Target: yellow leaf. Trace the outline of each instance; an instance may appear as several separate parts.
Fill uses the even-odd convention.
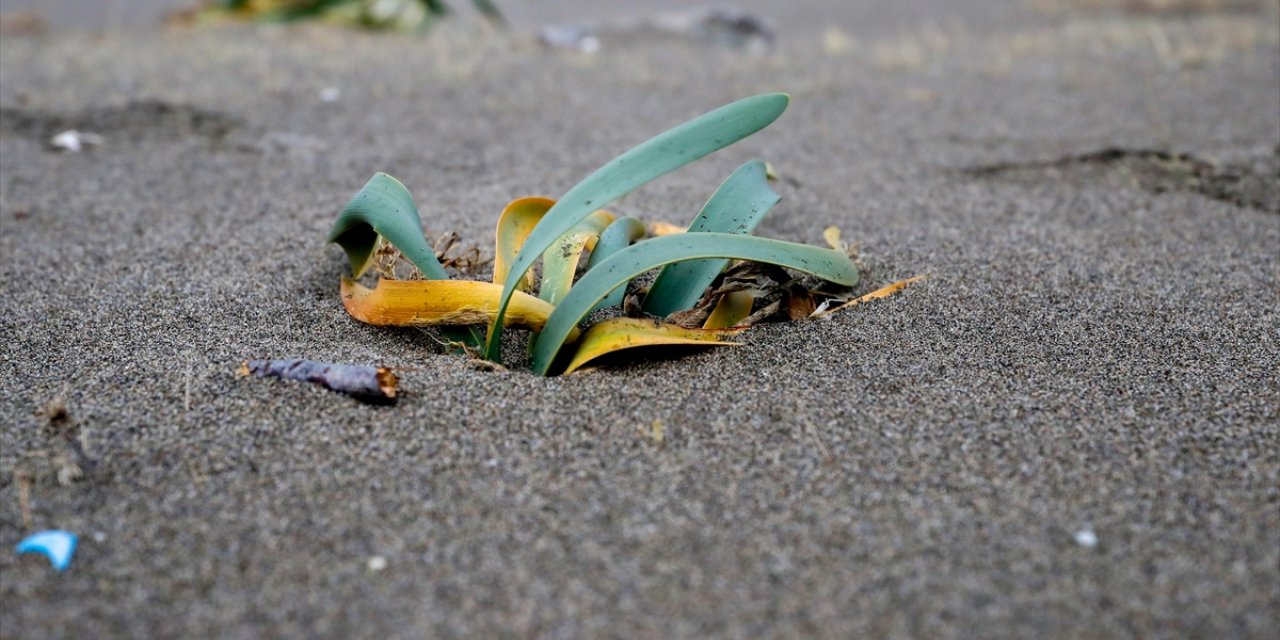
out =
[[[775,181],[779,179],[779,176],[774,166],[770,162],[765,162],[765,169],[766,179],[769,181]]]
[[[502,289],[501,285],[486,282],[449,280],[380,280],[373,290],[344,276],[341,285],[341,296],[347,312],[355,319],[375,326],[450,326],[484,324],[493,321]],[[528,294],[516,291],[506,315],[505,324],[540,331],[553,310],[553,306]]]
[[[848,248],[846,243],[842,242],[840,230],[834,226],[828,226],[823,232],[824,239],[831,248],[837,251],[847,252]]]
[[[495,234],[495,250],[493,283],[503,283],[510,270],[510,265],[534,227],[555,203],[553,199],[542,197],[523,197],[512,201],[505,207],[499,218]],[[519,289],[525,291],[532,289],[534,282],[534,275],[530,271],[521,282]]]
[[[702,346],[737,345],[721,339],[740,330],[687,329],[676,325],[635,318],[617,317],[598,322],[585,332],[575,354],[564,373],[571,373],[590,361],[606,354],[635,347],[665,345],[693,345]]]
[[[648,223],[648,231],[650,236],[657,237],[682,233],[686,233],[686,227],[678,226],[672,223],[661,221],[656,221]]]
[[[723,295],[703,325],[703,329],[721,329],[734,326],[750,315],[755,299],[755,292],[748,290],[730,292]]]
[[[892,283],[858,298],[845,303],[830,309],[816,311],[809,317],[814,318],[822,318],[841,310],[850,307],[872,300],[887,297],[896,293],[904,289],[909,285],[929,277],[925,274]]]

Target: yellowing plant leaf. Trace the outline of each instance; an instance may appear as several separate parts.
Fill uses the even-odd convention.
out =
[[[342,277],[341,296],[346,311],[355,319],[375,326],[399,326],[474,325],[489,322],[495,316],[502,289],[501,285],[486,282],[446,280],[380,280],[373,290],[347,277]],[[524,292],[518,292],[513,297],[506,316],[506,324],[540,331],[555,307]]]
[[[838,251],[847,252],[848,248],[847,244],[841,240],[841,233],[838,227],[834,226],[828,226],[823,232],[824,239],[831,248]]]
[[[655,237],[684,233],[686,232],[686,227],[663,221],[655,221],[648,224],[649,235]]]
[[[493,282],[500,284],[506,279],[512,262],[532,230],[556,201],[546,197],[524,197],[511,201],[500,214],[495,233],[495,250]],[[523,291],[531,290],[535,281],[532,273],[526,273],[518,288]]]
[[[607,211],[599,210],[589,215],[556,241],[543,255],[542,271],[543,275],[538,297],[554,305],[558,303],[570,289],[584,250],[594,250],[596,243],[604,229],[614,221],[614,216]]]
[[[722,329],[734,326],[750,315],[755,298],[755,293],[750,290],[742,290],[727,293],[723,295],[703,325],[703,329]]]
[[[725,342],[721,339],[738,331],[736,330],[687,329],[677,325],[657,322],[645,319],[618,317],[596,323],[585,332],[571,362],[567,365],[564,374],[571,373],[591,361],[601,356],[629,348],[664,345],[685,345],[708,346],[738,345],[731,342]]]

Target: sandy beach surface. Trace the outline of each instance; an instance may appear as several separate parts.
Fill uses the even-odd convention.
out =
[[[73,1],[44,3],[45,33],[5,32],[0,42],[0,635],[11,638],[120,637],[1065,637],[1275,638],[1280,631],[1280,37],[1275,2],[963,2],[740,4],[773,20],[775,51],[757,53],[644,30],[627,18],[675,5],[509,2],[513,28],[500,34],[463,15],[426,36],[369,34],[327,27],[186,29],[159,25],[160,2],[108,3],[88,18]],[[490,253],[494,220],[506,201],[522,195],[558,196],[598,165],[651,135],[730,100],[765,91],[789,91],[793,105],[770,129],[623,198],[615,212],[684,223],[734,167],[758,157],[776,166],[783,200],[757,234],[818,244],[831,224],[857,245],[865,291],[918,273],[932,276],[901,294],[818,321],[759,326],[740,336],[743,346],[672,357],[635,357],[580,375],[543,379],[522,371],[512,342],[508,372],[487,371],[446,352],[425,331],[364,327],[345,314],[337,294],[345,258],[323,238],[342,205],[377,170],[397,175],[415,195],[430,233],[455,232]],[[389,365],[400,369],[405,395],[395,407],[368,406],[312,385],[236,377],[239,362],[256,356]],[[68,529],[81,537],[71,568],[57,575],[43,558],[12,552],[25,535],[24,500],[34,529]],[[595,21],[606,26],[597,54],[543,48],[531,34],[544,22]],[[100,134],[103,142],[75,154],[50,150],[48,139],[66,128]]]

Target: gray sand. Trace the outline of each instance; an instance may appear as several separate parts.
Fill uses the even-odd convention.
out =
[[[1280,630],[1280,213],[1274,209],[1280,136],[1280,37],[1275,8],[1151,15],[1086,10],[1064,0],[1061,12],[966,1],[935,21],[926,12],[887,14],[806,3],[778,19],[782,49],[766,58],[671,39],[620,38],[594,57],[548,51],[459,22],[424,39],[326,30],[61,30],[0,40],[0,265],[0,635],[7,637],[861,637],[1275,637]],[[670,358],[639,358],[567,379],[483,371],[444,353],[426,333],[364,327],[347,317],[336,296],[342,253],[321,240],[340,207],[375,170],[398,175],[415,194],[431,232],[457,231],[487,252],[497,211],[519,194],[559,195],[594,167],[643,138],[729,100],[770,89],[792,92],[793,107],[770,129],[625,198],[614,210],[651,219],[688,220],[722,177],[750,158],[769,159],[788,180],[760,235],[817,243],[830,223],[859,245],[866,289],[920,272],[933,277],[901,294],[818,322],[761,326],[742,336],[745,346]],[[396,407],[371,407],[306,384],[234,377],[239,361],[257,356],[403,366],[404,399]],[[30,473],[33,527],[75,530],[82,544],[65,575],[10,549],[24,536],[17,473]],[[47,137],[69,127],[101,133],[107,142],[77,155],[48,152]],[[85,477],[64,486],[55,480],[68,428],[83,440]],[[50,427],[39,408],[61,397],[73,424]]]

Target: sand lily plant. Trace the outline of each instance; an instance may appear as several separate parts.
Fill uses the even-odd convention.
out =
[[[532,368],[539,376],[571,372],[604,354],[642,345],[732,345],[724,339],[759,318],[780,313],[792,318],[807,317],[821,303],[844,302],[860,274],[845,250],[754,237],[750,234],[781,197],[770,188],[765,163],[751,160],[729,176],[708,200],[685,232],[657,234],[638,219],[616,216],[602,208],[648,182],[763,129],[780,116],[790,102],[787,95],[774,93],[754,96],[723,106],[648,140],[607,163],[557,199],[522,197],[508,204],[497,221],[492,282],[453,280],[428,240],[412,196],[398,180],[383,173],[376,173],[341,212],[328,237],[346,252],[353,274],[340,282],[344,307],[354,318],[373,325],[454,327],[444,335],[500,363],[502,328],[512,326],[530,330]],[[412,278],[399,278],[379,262],[389,252],[415,267]],[[381,274],[372,289],[358,280],[373,270]],[[659,270],[650,287],[643,289],[636,284],[651,270]],[[534,277],[534,266],[541,260],[541,277]]]
[[[426,29],[450,13],[450,8],[444,0],[206,0],[190,17],[206,22],[227,19],[237,19],[269,23],[283,23],[310,20],[363,27],[369,29],[410,31]],[[491,23],[501,25],[504,21],[502,13],[491,0],[471,0],[475,9]]]

